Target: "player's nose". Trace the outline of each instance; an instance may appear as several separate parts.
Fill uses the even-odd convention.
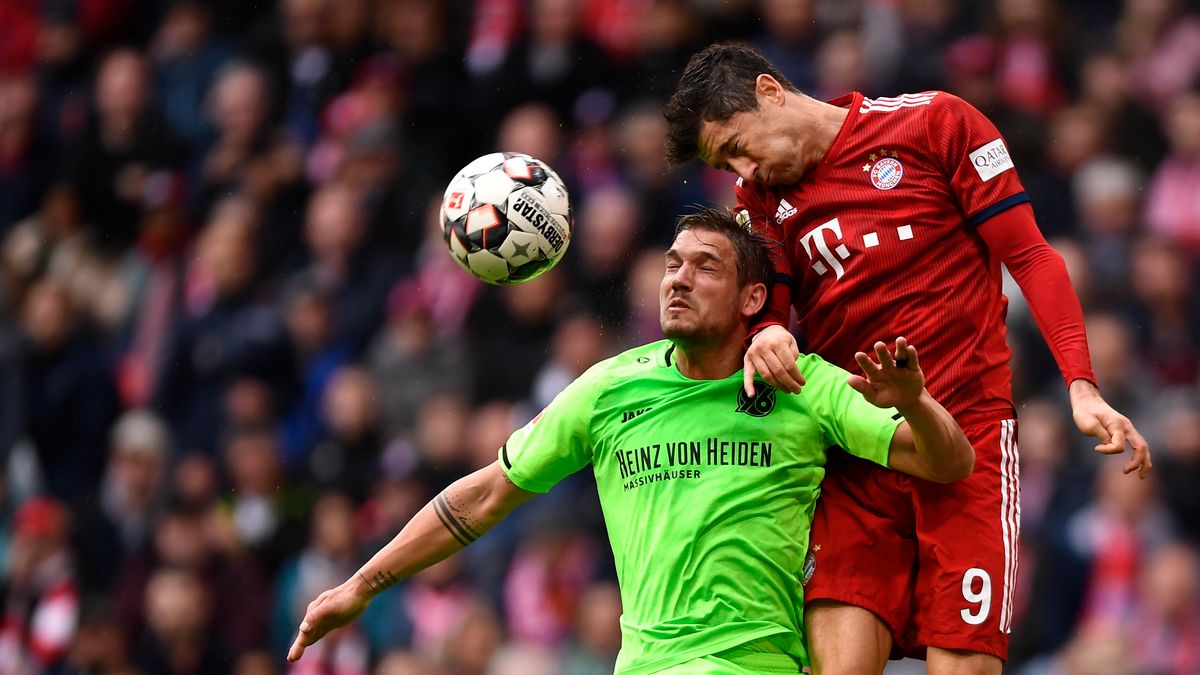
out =
[[[689,277],[690,275],[685,271],[686,265],[682,265],[673,272],[670,278],[670,288],[673,290],[680,290],[690,288]]]
[[[734,173],[745,181],[754,182],[758,167],[758,163],[746,158],[732,158],[727,161]]]

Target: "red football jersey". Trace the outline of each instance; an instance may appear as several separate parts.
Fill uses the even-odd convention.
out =
[[[858,351],[870,352],[876,339],[890,343],[902,335],[918,348],[930,391],[953,415],[1011,411],[1011,379],[1005,321],[1007,298],[1002,294],[1000,260],[990,252],[975,228],[990,217],[1028,200],[999,131],[980,113],[957,96],[933,91],[871,100],[856,92],[830,102],[849,109],[849,114],[824,159],[796,185],[774,188],[738,181],[736,214],[773,242],[773,259],[782,281],[789,282],[806,350],[853,372],[860,371],[852,356]],[[774,320],[786,325],[788,317],[770,316]]]

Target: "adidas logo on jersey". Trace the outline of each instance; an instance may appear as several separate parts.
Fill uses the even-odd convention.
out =
[[[797,213],[797,209],[790,204],[786,199],[781,199],[776,212],[775,217],[777,224],[782,224],[783,221]]]

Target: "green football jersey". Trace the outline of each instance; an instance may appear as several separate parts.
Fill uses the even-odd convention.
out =
[[[680,374],[674,362],[674,346],[666,340],[633,349],[595,365],[557,396],[543,412],[513,434],[498,454],[508,476],[521,489],[542,493],[572,473],[592,463],[617,570],[623,606],[617,673],[648,673],[769,636],[791,654],[807,663],[802,640],[803,566],[827,448],[836,445],[873,462],[886,465],[890,441],[901,418],[894,409],[877,409],[846,384],[847,373],[812,354],[799,357],[798,364],[807,381],[800,395],[780,394],[763,382],[756,383],[756,397],[745,396],[741,371],[721,380],[691,380]]]

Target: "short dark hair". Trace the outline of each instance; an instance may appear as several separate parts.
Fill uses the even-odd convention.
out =
[[[743,227],[729,214],[713,208],[705,208],[686,214],[679,217],[676,222],[675,235],[676,239],[683,231],[696,230],[708,231],[723,235],[729,240],[736,254],[738,287],[743,288],[750,284],[761,283],[769,288],[774,275],[774,270],[768,250],[767,241],[747,227]]]
[[[662,111],[668,123],[667,158],[674,165],[684,164],[697,156],[700,127],[704,121],[725,121],[737,113],[757,109],[756,80],[760,74],[768,74],[789,91],[800,92],[777,68],[758,51],[750,47],[734,43],[722,43],[709,46],[692,57],[685,68],[676,90]]]

